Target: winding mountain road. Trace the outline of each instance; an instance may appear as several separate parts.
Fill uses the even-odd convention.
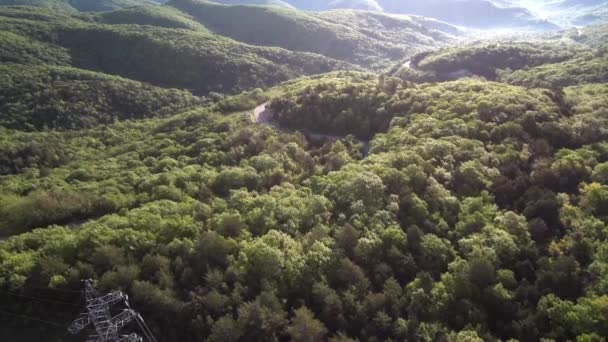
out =
[[[267,102],[260,105],[254,109],[253,114],[253,118],[256,123],[261,124],[271,124],[270,121],[272,114],[269,108],[267,108],[268,102]]]
[[[265,124],[270,125],[278,129],[281,129],[277,124],[273,124],[271,120],[273,115],[272,111],[268,107],[268,101],[256,107],[253,111],[252,117],[254,122],[261,125]],[[325,134],[321,133],[317,133],[306,130],[301,130],[301,132],[307,136],[311,141],[336,141],[344,138],[344,136]],[[370,148],[370,142],[361,140],[364,146],[364,156],[368,155]]]

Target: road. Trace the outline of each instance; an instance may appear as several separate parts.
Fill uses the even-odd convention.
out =
[[[271,120],[273,115],[272,116],[272,112],[268,106],[268,102],[260,105],[253,110],[253,119],[255,123],[260,124],[265,124],[270,125],[276,128],[281,128],[277,125],[273,124]],[[344,138],[344,136],[332,135],[312,132],[307,130],[303,130],[302,133],[306,135],[311,141],[336,141]],[[361,140],[364,145],[364,155],[367,156],[369,152],[370,146],[370,142]]]
[[[268,103],[263,103],[254,109],[253,116],[255,122],[259,124],[270,124],[270,120],[272,116],[272,114],[269,108],[267,108]]]

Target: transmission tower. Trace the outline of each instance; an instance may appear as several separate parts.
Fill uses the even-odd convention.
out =
[[[78,334],[90,325],[94,328],[95,334],[89,336],[86,342],[139,342],[143,341],[141,337],[134,333],[127,335],[120,335],[119,330],[133,320],[137,322],[149,341],[156,342],[150,331],[139,314],[130,308],[127,295],[121,292],[114,292],[101,296],[95,288],[95,282],[91,280],[86,280],[84,292],[86,303],[86,311],[80,314],[68,327],[68,331],[74,335]],[[125,305],[125,309],[117,315],[112,316],[111,307],[121,302]]]

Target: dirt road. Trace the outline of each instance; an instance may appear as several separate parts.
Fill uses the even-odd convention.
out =
[[[268,103],[263,103],[254,109],[253,116],[255,122],[259,124],[271,124],[270,121],[272,114],[269,108],[267,108]]]
[[[253,120],[258,124],[264,124],[271,125],[279,129],[281,128],[271,122],[272,114],[271,110],[267,107],[268,103],[264,103],[256,107],[253,111]],[[345,138],[342,136],[332,135],[312,132],[305,130],[301,132],[313,141],[336,141]],[[364,155],[367,156],[369,152],[370,146],[370,141],[361,141],[364,145]]]

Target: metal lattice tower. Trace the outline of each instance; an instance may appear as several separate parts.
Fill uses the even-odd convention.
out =
[[[95,283],[91,280],[85,280],[85,288],[86,312],[81,313],[68,327],[68,331],[72,334],[76,335],[90,325],[94,328],[95,334],[89,336],[86,342],[141,342],[143,339],[134,333],[129,335],[120,335],[119,330],[130,322],[136,320],[138,324],[145,324],[140,315],[129,307],[128,296],[120,292],[114,292],[104,295],[100,295],[95,288]],[[122,302],[126,308],[120,313],[113,317],[110,310],[112,306]],[[149,340],[156,342],[152,336],[148,336],[148,332],[142,327],[142,329]]]

